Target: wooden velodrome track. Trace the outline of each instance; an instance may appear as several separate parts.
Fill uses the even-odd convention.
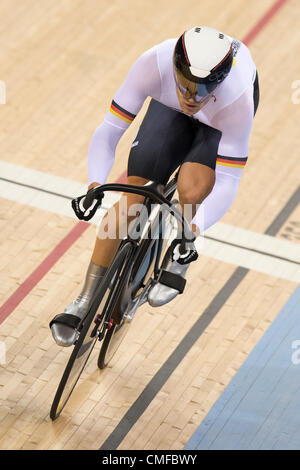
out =
[[[59,347],[53,342],[48,325],[50,319],[65,308],[78,294],[94,243],[95,226],[85,229],[73,218],[59,211],[70,202],[62,198],[58,210],[51,206],[52,197],[33,188],[46,188],[65,195],[68,183],[84,187],[87,181],[86,155],[92,134],[106,114],[112,98],[134,60],[146,49],[197,24],[211,25],[248,44],[258,68],[260,80],[261,101],[252,132],[249,158],[236,201],[222,220],[223,228],[243,229],[248,244],[258,234],[291,247],[298,246],[300,239],[300,211],[296,192],[299,184],[299,129],[300,107],[292,98],[292,83],[299,78],[299,0],[260,0],[174,1],[100,0],[41,0],[2,0],[0,7],[0,80],[6,84],[6,104],[0,105],[1,195],[1,284],[0,340],[5,344],[6,356],[0,368],[0,449],[98,449],[102,447],[124,449],[182,449],[295,289],[300,280],[271,266],[255,269],[229,253],[229,259],[203,253],[189,269],[186,292],[170,304],[157,310],[144,305],[133,322],[129,335],[111,366],[100,373],[94,361],[60,418],[53,423],[48,416],[51,403],[70,351]],[[118,146],[115,164],[109,181],[117,181],[125,170],[129,148],[146,108],[145,106]],[[204,311],[207,317],[190,349],[183,350],[183,340]],[[174,351],[178,360],[173,370],[168,359]],[[123,418],[130,409],[131,421],[127,428]],[[211,313],[214,299],[221,303],[215,313]],[[48,197],[46,206],[38,205],[43,197]],[[225,297],[220,300],[218,295],[225,287]],[[253,248],[265,250],[262,245]]]

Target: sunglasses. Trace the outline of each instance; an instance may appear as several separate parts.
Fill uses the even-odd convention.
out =
[[[176,85],[181,94],[187,99],[192,98],[197,102],[199,103],[202,101],[216,89],[217,85],[215,84],[209,84],[190,82],[194,89],[196,84],[196,90],[195,92],[191,92],[189,88],[186,88],[182,86],[179,82],[175,70],[174,72],[174,77]]]

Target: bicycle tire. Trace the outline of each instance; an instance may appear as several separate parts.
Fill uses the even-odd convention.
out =
[[[58,418],[68,402],[89,359],[96,343],[98,339],[98,335],[96,334],[89,343],[83,344],[87,336],[89,329],[95,329],[95,327],[92,323],[96,315],[98,310],[102,303],[106,293],[108,293],[111,282],[119,268],[124,262],[132,248],[131,244],[126,244],[120,248],[105,275],[96,292],[94,300],[91,305],[90,310],[83,323],[82,329],[76,342],[59,384],[50,409],[50,417],[53,421]],[[71,383],[71,373],[76,359],[84,356],[82,355],[86,355],[82,364],[79,363],[79,370]],[[67,390],[65,389],[69,381],[69,386]],[[117,282],[116,278],[113,283]]]

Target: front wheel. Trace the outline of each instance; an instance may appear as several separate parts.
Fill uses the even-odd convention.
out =
[[[108,329],[104,338],[99,355],[98,360],[98,367],[103,370],[109,363],[115,354],[124,338],[127,333],[130,323],[124,316],[119,324],[113,323],[110,329]]]
[[[83,322],[83,326],[72,352],[60,382],[53,401],[50,412],[50,417],[53,421],[59,416],[66,405],[82,373],[85,368],[98,339],[100,329],[103,324],[104,319],[103,317],[100,324],[98,318],[102,317],[111,296],[111,292],[118,281],[124,267],[132,249],[130,243],[122,247],[116,255],[112,263],[97,290],[89,312]]]

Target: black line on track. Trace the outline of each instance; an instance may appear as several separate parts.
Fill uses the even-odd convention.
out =
[[[194,324],[169,357],[154,376],[137,399],[130,408],[114,430],[101,447],[100,450],[112,450],[117,448],[133,426],[149,405],[177,367],[184,358],[216,315],[235,289],[245,277],[249,270],[244,268],[238,267],[223,287],[213,299],[200,317]]]
[[[274,220],[270,225],[265,232],[265,234],[273,236],[276,235],[281,228],[292,213],[296,208],[300,201],[300,186],[299,186],[287,203],[276,217]]]
[[[6,178],[0,177],[0,180],[14,184],[31,189],[39,191],[45,193],[60,197],[70,200],[74,199],[73,198],[66,195],[61,194],[51,191],[43,189],[44,188],[37,187],[23,183],[14,181]]]
[[[241,249],[249,251],[263,255],[271,257],[275,259],[286,261],[293,264],[300,265],[300,262],[293,260],[292,259],[279,256],[252,248],[249,248],[244,246],[229,242],[221,240],[206,235],[203,237],[217,242],[235,247]]]

